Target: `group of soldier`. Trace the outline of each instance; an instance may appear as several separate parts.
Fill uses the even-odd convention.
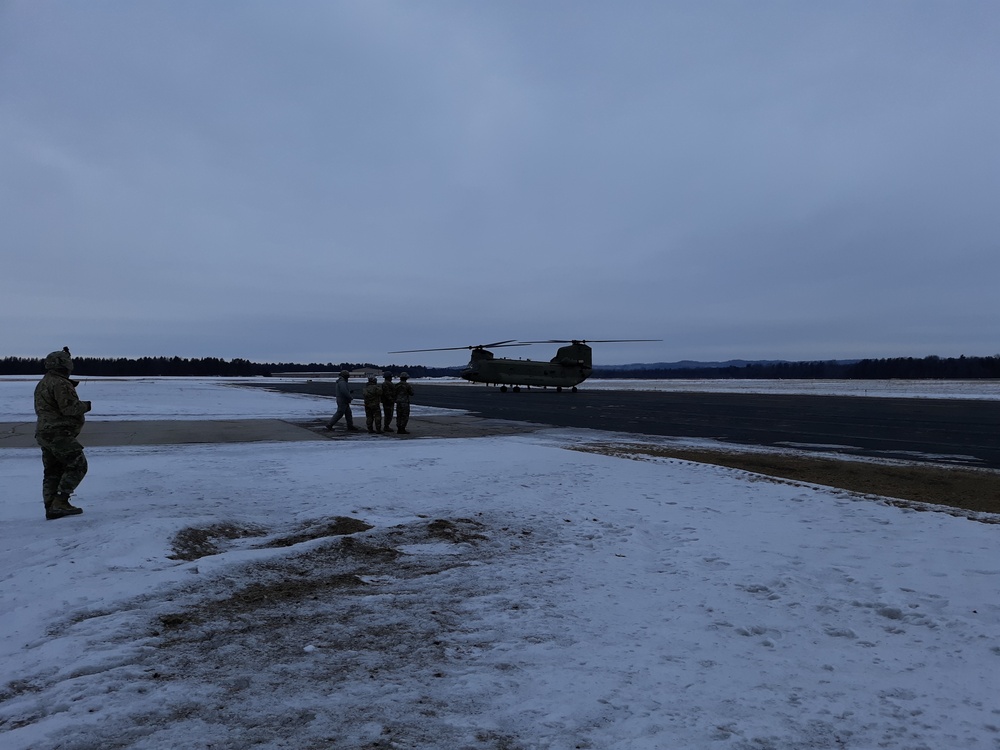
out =
[[[83,447],[77,439],[85,422],[85,414],[91,410],[91,402],[79,400],[76,391],[77,381],[70,379],[74,363],[68,348],[48,354],[44,363],[46,373],[34,391],[34,407],[37,415],[36,440],[42,450],[43,466],[43,496],[46,518],[50,520],[80,514],[84,511],[68,501],[86,474],[88,466]],[[408,382],[408,373],[399,374],[399,383],[394,385],[392,375],[386,372],[383,384],[378,384],[376,376],[371,375],[363,391],[368,432],[391,432],[390,424],[395,410],[396,433],[406,435],[413,389]],[[348,430],[357,431],[350,409],[351,393],[348,385],[349,371],[341,371],[336,390],[338,409],[325,428],[329,431],[342,416],[346,416]]]
[[[395,412],[397,434],[409,434],[406,428],[409,421],[410,405],[413,389],[408,380],[408,373],[404,372],[400,373],[398,383],[393,383],[393,374],[386,372],[382,384],[377,383],[377,375],[369,374],[363,393],[367,432],[372,433],[392,432],[391,423]],[[350,374],[347,370],[341,370],[335,389],[337,409],[325,426],[326,431],[332,431],[334,426],[342,418],[346,418],[347,431],[360,431],[354,424],[350,404],[353,399],[348,382]]]

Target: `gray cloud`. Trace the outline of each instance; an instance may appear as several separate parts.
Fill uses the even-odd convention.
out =
[[[664,343],[600,348],[597,361],[990,354],[998,352],[994,285],[1000,268],[995,197],[1000,187],[999,10],[994,3],[493,3],[78,3],[61,1],[0,4],[0,213],[4,242],[0,295],[6,354],[34,355],[64,344],[95,355],[239,356],[256,359],[389,361],[388,350],[478,343],[507,338],[665,338]],[[422,357],[428,364],[461,361],[461,352]]]

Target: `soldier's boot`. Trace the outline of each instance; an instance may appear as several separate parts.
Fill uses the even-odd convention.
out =
[[[63,494],[55,494],[46,506],[46,520],[53,520],[72,515],[78,515],[83,513],[83,509],[69,504],[69,495]]]
[[[83,512],[82,508],[73,505],[69,502],[70,494],[57,493],[53,498],[53,506],[70,512],[74,514],[78,514]]]

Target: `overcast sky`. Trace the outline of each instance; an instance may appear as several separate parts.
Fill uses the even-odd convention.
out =
[[[881,2],[449,1],[0,0],[0,355],[39,356],[67,344],[79,356],[216,356],[264,361],[461,364],[463,352],[394,356],[391,350],[470,345],[506,339],[663,338],[663,343],[595,345],[595,363],[1000,354],[1000,2]],[[554,346],[500,351],[548,360]]]

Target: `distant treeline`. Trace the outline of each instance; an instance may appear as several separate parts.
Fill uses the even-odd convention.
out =
[[[654,368],[638,370],[600,370],[598,376],[604,378],[685,379],[867,379],[875,380],[892,379],[1000,379],[1000,355],[988,357],[975,357],[943,358],[938,357],[869,359],[849,362],[827,361],[752,363],[741,366],[717,367],[667,368]]]
[[[218,358],[144,357],[138,359],[74,357],[74,375],[86,376],[126,377],[130,376],[211,377],[239,377],[270,376],[275,373],[296,372],[338,372],[343,369],[354,370],[365,368],[386,369],[397,373],[405,369],[412,377],[432,377],[458,374],[456,368],[431,368],[420,366],[380,366],[369,363],[258,363],[238,358],[227,360]],[[43,358],[6,357],[0,360],[0,375],[40,375],[44,373]]]
[[[656,379],[985,379],[1000,379],[1000,355],[989,357],[942,358],[938,357],[871,359],[850,362],[834,361],[748,363],[742,366],[673,368],[599,369],[593,374],[601,378]],[[334,373],[343,369],[354,370],[369,368],[399,372],[405,369],[413,378],[457,376],[461,368],[436,368],[417,365],[376,365],[369,363],[258,363],[239,358],[228,360],[217,358],[145,357],[136,359],[75,357],[75,374],[82,376],[111,376],[238,377],[271,376],[275,373],[316,372]],[[0,360],[0,375],[41,375],[44,371],[42,358],[7,357]]]

